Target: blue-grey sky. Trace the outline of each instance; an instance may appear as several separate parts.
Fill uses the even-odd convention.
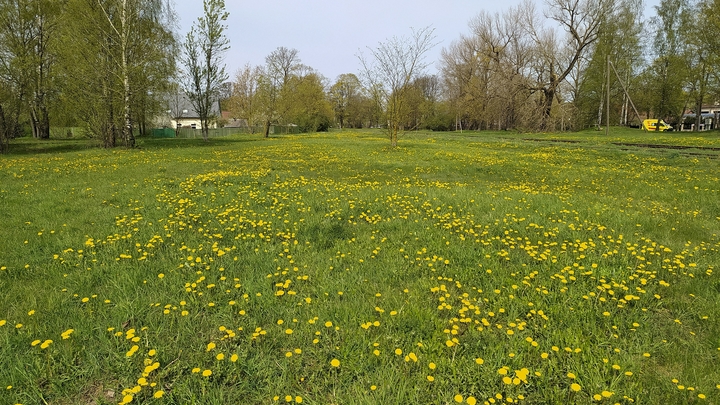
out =
[[[439,60],[441,49],[448,46],[462,35],[469,33],[468,22],[482,10],[494,13],[502,11],[519,4],[521,0],[488,1],[478,0],[376,0],[351,1],[335,0],[226,0],[226,8],[229,14],[227,35],[230,41],[231,50],[226,54],[227,70],[232,78],[237,69],[248,63],[252,65],[262,65],[266,56],[280,46],[297,49],[302,63],[311,67],[333,81],[339,75],[345,73],[357,73],[360,67],[356,55],[393,36],[408,36],[411,32],[411,27],[422,28],[431,25],[435,30],[438,44],[428,56],[427,61],[432,63],[430,69],[434,70],[435,62]],[[182,39],[194,21],[203,13],[203,0],[175,0],[175,9],[178,15]],[[543,7],[544,1],[536,0],[539,9]],[[660,0],[645,0],[654,4]]]

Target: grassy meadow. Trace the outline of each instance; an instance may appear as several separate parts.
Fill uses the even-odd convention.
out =
[[[607,139],[601,131],[566,134],[466,133],[414,133],[403,136],[394,150],[380,132],[337,132],[269,138],[246,135],[211,140],[140,140],[138,150],[102,150],[85,140],[16,140],[0,161],[0,404],[664,404],[720,404],[720,148],[719,134],[653,134],[617,129]],[[639,144],[684,146],[689,148],[650,148]]]

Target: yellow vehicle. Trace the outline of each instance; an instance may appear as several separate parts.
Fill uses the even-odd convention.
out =
[[[646,131],[661,131],[659,132],[668,131],[673,131],[673,126],[666,124],[663,120],[653,119],[647,119],[643,121],[643,129]],[[659,129],[657,126],[659,120]]]

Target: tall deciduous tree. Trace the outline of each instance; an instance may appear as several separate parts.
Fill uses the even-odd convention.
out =
[[[559,37],[554,29],[541,27],[538,23],[528,25],[530,36],[534,44],[533,58],[531,64],[533,75],[536,80],[529,90],[541,92],[543,97],[543,112],[542,129],[550,129],[553,103],[557,97],[560,86],[566,80],[589,50],[592,44],[598,39],[603,18],[612,12],[614,8],[614,0],[550,0],[546,14],[549,19],[555,21],[564,32],[565,36]]]
[[[44,139],[50,137],[50,124],[49,105],[52,89],[52,75],[56,60],[54,49],[59,19],[64,7],[64,1],[40,0],[0,0],[0,79],[6,82],[6,87],[14,93],[13,102],[6,110],[13,135],[19,135],[21,115],[26,116],[30,123],[34,137]]]
[[[383,109],[387,124],[387,133],[392,148],[397,146],[399,134],[405,130],[403,124],[407,116],[407,97],[410,85],[417,77],[421,76],[428,65],[424,58],[429,51],[436,45],[435,41],[434,28],[426,27],[418,30],[412,30],[411,37],[394,37],[378,44],[377,48],[369,48],[371,57],[367,58],[360,53],[359,57],[362,67],[361,73],[372,96],[376,103]]]
[[[618,6],[614,12],[602,16],[598,39],[591,51],[589,59],[580,61],[577,72],[572,81],[572,99],[577,111],[574,124],[579,128],[604,125],[606,109],[607,75],[611,75],[610,100],[611,122],[625,125],[632,116],[628,98],[612,70],[608,71],[607,59],[611,61],[628,91],[634,90],[630,85],[638,74],[644,62],[638,55],[643,29],[642,15],[643,5],[641,0],[618,0]]]
[[[213,105],[219,103],[219,99],[224,83],[230,78],[226,72],[223,57],[224,53],[229,49],[229,41],[225,34],[226,27],[225,22],[229,16],[223,0],[204,0],[204,15],[200,17],[187,34],[183,49],[184,78],[183,85],[189,99],[199,116],[201,123],[203,139],[208,142],[209,136],[209,122],[212,115]]]
[[[679,121],[685,102],[683,95],[683,86],[686,76],[686,65],[683,56],[685,52],[685,39],[683,35],[683,28],[688,26],[687,20],[690,12],[687,0],[662,0],[659,6],[655,6],[657,14],[654,48],[652,53],[655,57],[650,67],[650,71],[655,79],[655,84],[650,91],[654,93],[656,102],[653,109],[658,117],[671,121]]]
[[[290,75],[280,93],[280,111],[282,111],[282,117],[286,124],[297,125],[300,132],[307,132],[328,131],[332,120],[332,108],[326,96],[324,83],[325,79],[316,72],[308,71],[307,73]]]
[[[360,110],[359,110],[363,89],[361,82],[355,74],[341,74],[331,88],[329,94],[337,123],[341,129],[345,127],[347,121],[357,120]]]
[[[254,133],[255,122],[259,117],[259,107],[256,99],[258,91],[259,80],[263,70],[259,67],[255,67],[248,64],[237,71],[235,76],[235,80],[232,84],[231,96],[227,101],[227,105],[230,112],[236,117],[246,120],[251,132]]]
[[[134,147],[133,124],[141,118],[158,112],[160,104],[159,100],[167,86],[175,67],[174,62],[175,39],[173,34],[174,14],[170,3],[165,0],[68,0],[62,26],[63,46],[59,48],[62,68],[58,82],[63,93],[62,98],[67,105],[66,109],[75,113],[88,128],[91,134],[100,138],[106,148],[114,146],[119,136],[127,147]]]
[[[265,58],[266,62],[265,67],[258,81],[257,104],[264,123],[264,137],[269,137],[270,126],[287,115],[287,111],[281,111],[281,108],[286,108],[291,104],[285,103],[281,103],[281,98],[283,90],[293,76],[305,70],[299,58],[297,50],[283,47],[279,47]]]

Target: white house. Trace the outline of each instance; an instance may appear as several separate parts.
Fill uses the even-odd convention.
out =
[[[201,129],[201,123],[199,115],[190,102],[186,94],[182,91],[179,91],[175,94],[169,94],[166,98],[165,102],[166,106],[165,114],[156,120],[156,126],[161,127],[177,129],[183,128],[196,129]],[[219,101],[212,104],[211,115],[219,118],[221,117],[219,105]],[[217,122],[211,122],[209,128],[217,128]]]

